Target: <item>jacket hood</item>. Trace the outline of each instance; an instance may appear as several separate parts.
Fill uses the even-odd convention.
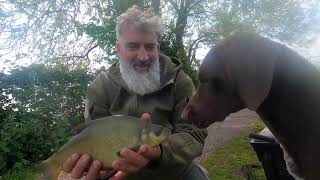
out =
[[[160,89],[161,89],[167,85],[173,83],[175,79],[177,74],[182,67],[181,63],[178,59],[174,58],[169,58],[169,57],[162,54],[159,54],[160,74]],[[126,89],[129,90],[126,84],[121,75],[120,68],[120,63],[118,62],[116,63],[115,63],[110,67],[106,73],[107,75],[113,82]]]

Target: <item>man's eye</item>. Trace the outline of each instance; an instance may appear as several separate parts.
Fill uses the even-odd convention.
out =
[[[150,45],[146,45],[145,48],[147,51],[152,51],[154,49],[155,45],[153,44],[148,44]]]
[[[128,44],[127,47],[129,50],[135,50],[139,48],[139,45],[137,44]]]

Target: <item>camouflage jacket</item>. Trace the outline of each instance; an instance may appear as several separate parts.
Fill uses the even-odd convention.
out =
[[[160,76],[161,88],[155,92],[141,96],[129,90],[121,76],[119,67],[119,63],[112,65],[107,72],[102,72],[91,83],[88,88],[86,103],[85,117],[87,121],[111,115],[127,115],[139,117],[145,112],[151,113],[151,118],[153,123],[163,125],[173,129],[173,133],[169,137],[167,141],[161,144],[162,155],[159,161],[151,163],[139,172],[134,174],[130,174],[126,179],[159,179],[163,180],[174,179],[180,179],[189,169],[193,159],[201,154],[203,149],[205,139],[207,135],[207,131],[198,129],[189,123],[181,120],[180,116],[186,104],[186,99],[191,96],[194,90],[194,86],[190,77],[185,74],[181,69],[180,61],[160,54]]]

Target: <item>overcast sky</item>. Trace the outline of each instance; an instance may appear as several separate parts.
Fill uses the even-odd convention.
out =
[[[305,44],[305,48],[297,45],[291,44],[292,45],[285,44],[303,56],[315,65],[320,66],[320,32],[318,33],[313,35],[313,39],[309,44]],[[24,58],[17,60],[19,61],[14,61],[15,58],[8,55],[5,59],[11,60],[12,61],[8,61],[4,62],[5,61],[0,62],[0,72],[1,70],[3,71],[5,66],[8,71],[8,67],[11,67],[17,64],[19,65],[26,66],[31,64],[32,60]],[[197,56],[199,59],[203,59],[209,49],[207,48],[202,48],[197,51]],[[0,60],[3,59],[5,58],[0,58]]]
[[[298,45],[292,44],[286,46],[288,46],[296,51],[307,59],[311,61],[313,63],[320,66],[320,31],[312,35],[312,40],[309,41],[308,44],[304,44],[303,47]],[[1,57],[0,58],[0,71],[3,71],[5,68],[16,65],[16,64],[26,66],[31,64],[34,60],[30,59],[22,58],[17,61],[13,61],[16,59],[13,55],[15,54],[13,49],[12,52],[5,56]],[[208,48],[202,48],[198,50],[197,51],[197,58],[201,59],[204,57],[208,50]],[[0,48],[0,54],[4,53],[3,52]],[[320,17],[320,6],[319,9],[319,15]],[[8,60],[10,61],[4,61],[4,59]]]

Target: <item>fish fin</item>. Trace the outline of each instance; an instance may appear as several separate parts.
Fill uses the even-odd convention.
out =
[[[72,132],[75,134],[79,134],[80,132],[86,128],[87,128],[90,123],[86,122],[84,123],[83,123],[76,125],[73,129],[72,127]]]
[[[80,133],[85,129],[91,125],[96,123],[100,121],[99,120],[95,120],[93,121],[87,121],[79,124],[72,128],[72,132],[76,134],[79,134]]]
[[[61,165],[60,167],[58,164],[54,163],[49,160],[45,160],[39,164],[35,165],[36,170],[43,173],[44,177],[44,180],[57,180],[61,169]]]

